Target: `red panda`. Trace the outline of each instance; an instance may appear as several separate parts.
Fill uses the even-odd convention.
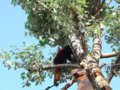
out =
[[[71,58],[72,52],[72,51],[69,45],[68,45],[64,47],[59,50],[54,59],[53,63],[56,64],[63,64],[67,63],[67,60],[72,61],[72,56]],[[54,85],[57,86],[58,86],[58,81],[60,81],[61,69],[62,68],[55,68],[54,75]]]

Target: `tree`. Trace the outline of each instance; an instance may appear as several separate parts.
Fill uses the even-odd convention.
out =
[[[119,36],[120,38],[119,21],[120,13],[119,0],[116,0],[117,4],[116,8],[109,5],[113,1],[108,2],[105,0],[91,0],[93,1],[87,0],[33,0],[12,0],[13,5],[19,5],[21,6],[23,10],[25,10],[28,15],[28,19],[25,25],[25,26],[28,30],[27,34],[35,36],[39,41],[39,44],[34,46],[28,46],[23,49],[24,50],[18,50],[20,49],[14,47],[15,49],[11,51],[11,53],[4,51],[3,52],[2,56],[4,60],[4,64],[9,68],[14,65],[16,70],[18,68],[23,68],[30,72],[25,72],[21,73],[22,80],[26,80],[24,87],[25,86],[30,86],[30,82],[34,82],[37,84],[41,84],[47,76],[47,74],[50,78],[53,74],[53,69],[49,69],[51,68],[60,67],[68,67],[68,68],[67,72],[63,74],[63,76],[70,75],[71,68],[82,69],[88,72],[87,74],[85,73],[86,77],[90,80],[90,83],[94,83],[92,85],[93,88],[103,90],[111,90],[109,84],[109,83],[114,75],[119,75],[120,66],[119,68],[120,58],[119,53],[120,47]],[[75,64],[71,63],[72,64],[62,65],[54,65],[53,66],[52,61],[46,60],[42,53],[42,48],[49,44],[50,47],[54,47],[57,46],[61,47],[69,44],[72,49],[73,53],[74,52],[73,56],[74,58]],[[107,67],[108,76],[108,80],[106,80],[102,73],[98,64],[99,64],[99,60],[102,58],[113,57],[113,56],[117,56],[116,60],[112,62],[111,61],[111,66]],[[114,52],[109,54],[103,54],[102,51],[102,44],[101,46],[102,40],[101,41],[102,36],[106,41],[106,42],[112,46]],[[73,73],[71,84],[68,83],[63,89],[64,90],[70,86],[75,81],[75,77],[77,79],[74,75],[78,74],[78,71],[73,71],[72,75]],[[10,55],[13,55],[16,59],[20,59],[23,61],[19,62],[9,62],[8,59],[10,59]],[[88,44],[90,38],[93,38],[93,46],[92,50],[88,47],[90,47]],[[60,83],[61,83],[67,80],[63,78],[62,79]],[[78,88],[82,88],[79,86],[81,85],[78,81]],[[48,72],[42,71],[44,70],[48,70]],[[77,76],[81,77],[81,74]],[[101,67],[105,65],[105,64],[101,66]],[[25,43],[24,46],[26,46]],[[47,66],[44,65],[49,65]]]

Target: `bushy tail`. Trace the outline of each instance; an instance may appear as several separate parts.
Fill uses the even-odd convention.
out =
[[[58,86],[59,83],[58,82],[60,81],[61,69],[62,68],[56,68],[54,74],[54,85],[57,86]]]

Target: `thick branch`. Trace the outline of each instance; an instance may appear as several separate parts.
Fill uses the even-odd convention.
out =
[[[94,38],[93,51],[93,55],[97,61],[98,63],[101,56],[101,49],[102,51],[101,41],[100,37],[98,38]]]
[[[75,34],[76,33],[71,32],[71,33],[72,34],[68,35],[70,46],[72,49],[74,55],[78,63],[81,62],[84,56],[84,52],[83,48],[81,44],[81,41],[79,40],[78,39]]]
[[[64,64],[50,65],[46,65],[44,66],[43,64],[39,63],[35,63],[33,64],[28,67],[28,71],[32,72],[36,71],[40,71],[41,73],[41,71],[55,68],[81,68],[82,70],[82,66],[81,66],[77,64]]]
[[[43,66],[43,70],[46,70],[56,68],[83,68],[77,64],[58,64],[56,65],[49,65]]]
[[[90,66],[88,67],[93,68],[91,70],[95,79],[95,80],[101,89],[107,90],[111,90],[111,88],[108,81],[106,80],[101,71],[101,70],[98,65],[99,61],[101,57],[102,46],[101,43],[102,45],[101,37],[101,33],[97,33],[96,35],[98,35],[94,38],[93,51],[93,57],[95,58],[93,58],[90,56],[88,56],[87,60],[91,62],[89,64]]]
[[[113,52],[109,53],[105,53],[101,55],[101,58],[108,58],[112,57],[117,56],[119,52]]]

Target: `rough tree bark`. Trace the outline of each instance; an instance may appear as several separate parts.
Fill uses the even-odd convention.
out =
[[[99,61],[101,57],[101,52],[102,48],[101,43],[101,38],[99,34],[98,33],[98,37],[94,38],[93,51],[93,55],[89,55],[85,56],[85,54],[81,44],[82,41],[78,40],[75,34],[75,33],[72,32],[68,37],[70,42],[70,46],[72,47],[72,51],[73,51],[76,58],[77,60],[77,62],[80,66],[80,62],[86,70],[87,69],[91,69],[89,74],[92,74],[92,77],[88,77],[89,79],[92,78],[91,80],[92,84],[94,80],[93,79],[94,77],[96,84],[97,82],[98,87],[102,90],[111,90],[111,88],[108,81],[105,79],[101,71],[99,66],[98,65]],[[81,82],[78,82],[78,89],[81,87],[79,83]],[[95,87],[93,88],[98,88],[94,86],[96,85],[92,85]],[[85,58],[85,60],[82,59]],[[79,77],[80,79],[80,74]]]
[[[88,77],[87,73],[85,69],[81,70],[77,69],[73,69],[75,70],[72,70],[72,73],[76,80],[78,85],[78,90],[94,90],[93,87],[92,83],[91,82]]]
[[[102,47],[101,42],[102,44],[101,39],[100,35],[101,36],[101,35],[100,34],[97,38],[94,38],[93,51],[93,56],[94,58],[92,60],[92,64],[91,62],[92,68],[92,72],[95,78],[95,80],[99,86],[102,90],[111,90],[109,83],[104,77],[98,65],[101,55]]]
[[[70,46],[72,49],[74,55],[77,61],[77,63],[80,63],[84,57],[84,51],[81,44],[81,41],[77,39],[76,34],[75,36],[75,32],[74,34],[72,31],[70,35],[68,35]]]

